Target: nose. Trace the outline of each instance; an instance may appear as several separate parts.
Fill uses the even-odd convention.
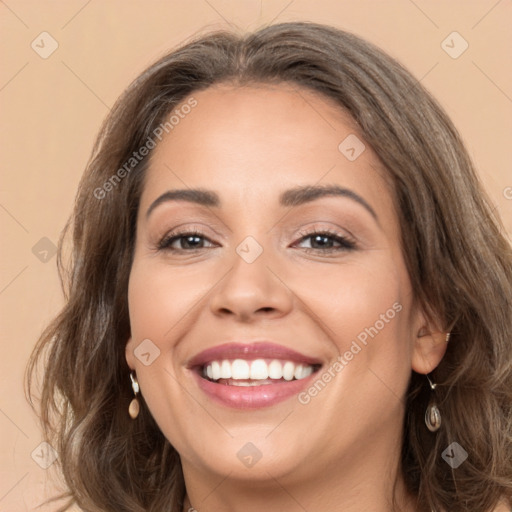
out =
[[[279,318],[291,312],[293,301],[293,293],[286,283],[286,278],[279,275],[279,269],[268,267],[264,253],[251,263],[246,262],[243,258],[235,254],[232,267],[212,291],[209,305],[213,315],[226,317],[230,316],[241,322],[248,323],[264,318]]]

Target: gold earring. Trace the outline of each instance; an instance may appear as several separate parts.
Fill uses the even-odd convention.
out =
[[[431,398],[429,405],[427,407],[425,414],[425,423],[430,432],[434,432],[438,431],[441,425],[441,415],[439,409],[436,404],[434,398]],[[427,375],[428,380],[432,391],[436,388],[437,384],[433,384]]]
[[[133,372],[130,372],[130,377],[132,384],[132,388],[135,396],[130,403],[128,411],[131,418],[136,419],[140,411],[140,407],[139,402],[136,396],[140,389],[137,379],[133,376]]]

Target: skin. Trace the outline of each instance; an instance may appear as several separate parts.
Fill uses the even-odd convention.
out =
[[[446,350],[445,335],[413,305],[413,294],[400,246],[400,225],[390,190],[375,154],[369,146],[355,161],[349,161],[337,148],[348,135],[358,133],[353,121],[328,98],[289,85],[236,87],[224,83],[194,94],[198,104],[153,150],[138,213],[135,253],[129,286],[129,308],[132,336],[126,344],[126,363],[136,372],[142,396],[164,435],[180,453],[188,496],[183,511],[193,507],[199,512],[270,511],[390,511],[393,481],[398,478],[397,496],[403,511],[416,510],[397,473],[404,408],[403,399],[412,369],[427,374],[438,365]],[[226,341],[267,339],[321,359],[326,369],[350,348],[353,340],[397,303],[402,308],[307,405],[299,403],[296,396],[273,406],[251,411],[235,410],[206,399],[185,364],[195,354]],[[356,192],[375,210],[378,220],[356,201],[346,197],[329,196],[292,208],[278,205],[280,192],[299,185],[335,184]],[[197,187],[212,189],[220,195],[221,207],[207,207],[184,201],[164,202],[146,216],[150,204],[166,190]],[[177,227],[198,229],[205,238],[191,250],[183,237],[172,244],[182,253],[156,249],[160,240]],[[328,229],[355,241],[356,249],[330,252],[306,235]],[[261,255],[250,265],[236,253],[236,247],[249,235],[264,249]],[[161,351],[158,357],[146,367],[133,352],[147,338]],[[263,457],[248,469],[236,455],[247,442],[254,443]],[[329,247],[340,247],[336,241],[328,238]]]

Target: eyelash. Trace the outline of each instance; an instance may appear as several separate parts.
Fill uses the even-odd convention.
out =
[[[305,232],[299,232],[300,237],[299,241],[318,235],[333,239],[335,243],[340,243],[340,247],[331,247],[326,249],[310,248],[303,248],[308,253],[313,252],[330,253],[346,251],[350,251],[356,249],[356,245],[354,241],[343,235],[328,229],[315,231]],[[201,232],[193,229],[188,230],[173,232],[163,237],[157,246],[157,250],[162,251],[168,251],[178,253],[189,252],[193,252],[206,248],[202,247],[193,249],[180,249],[172,248],[171,245],[176,240],[193,236],[209,240]]]

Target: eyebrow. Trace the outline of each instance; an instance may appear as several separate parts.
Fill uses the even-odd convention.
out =
[[[374,210],[365,199],[352,190],[336,185],[308,185],[306,186],[299,186],[282,192],[279,197],[279,205],[286,207],[294,207],[309,203],[322,197],[335,196],[348,198],[356,202],[365,208],[378,223],[378,216]],[[164,203],[172,201],[187,201],[204,206],[218,208],[222,205],[218,194],[214,191],[200,188],[195,189],[183,189],[169,190],[158,197],[149,207],[146,213],[146,219],[150,215],[155,208]]]

